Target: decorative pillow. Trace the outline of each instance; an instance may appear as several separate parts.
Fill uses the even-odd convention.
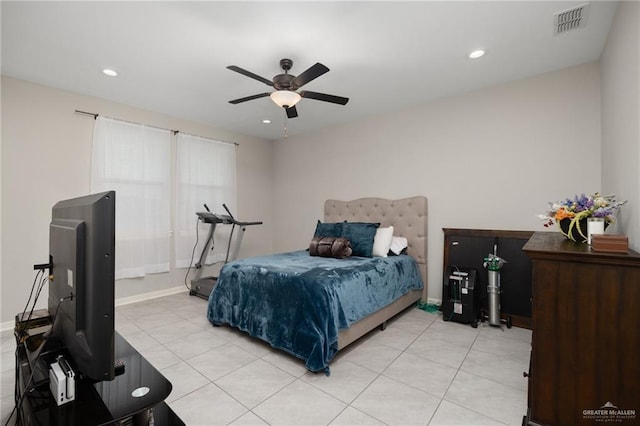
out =
[[[351,256],[352,252],[350,242],[347,238],[341,237],[314,237],[311,242],[309,248],[309,252],[311,256],[331,257],[339,259]]]
[[[382,228],[378,228],[375,235],[374,240],[372,252],[372,256],[387,257],[390,247],[393,235],[393,226]]]
[[[346,222],[344,221],[342,229],[342,237],[348,238],[350,240],[353,253],[353,256],[372,257],[374,239],[379,223]]]
[[[342,222],[334,223],[322,223],[319,219],[314,233],[314,237],[338,237],[342,236],[342,232],[343,224]]]
[[[390,250],[393,254],[398,255],[402,253],[408,246],[408,241],[406,238],[402,237],[393,236],[391,242],[390,246]]]

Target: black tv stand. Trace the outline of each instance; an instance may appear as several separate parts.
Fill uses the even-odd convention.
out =
[[[52,398],[48,385],[41,385],[32,390],[23,399],[19,412],[20,422],[15,424],[30,425],[44,424],[53,425],[113,425],[123,421],[127,424],[140,425],[155,425],[184,426],[184,424],[164,401],[173,389],[171,383],[121,336],[116,332],[114,338],[115,358],[126,366],[114,380],[98,382],[80,379],[76,383],[76,399],[59,407]],[[23,394],[30,376],[32,363],[28,358],[29,351],[23,343],[18,345],[16,353],[17,382],[16,384],[19,395]],[[134,391],[143,387],[148,388],[148,392],[140,397],[133,396]]]

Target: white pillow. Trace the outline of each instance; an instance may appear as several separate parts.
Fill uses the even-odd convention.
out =
[[[394,254],[398,255],[406,248],[408,247],[408,241],[406,238],[402,237],[393,236],[392,239],[389,250],[390,249]]]
[[[376,233],[374,238],[374,242],[372,252],[372,256],[387,257],[388,253],[391,243],[393,235],[393,226],[383,228],[377,228]]]

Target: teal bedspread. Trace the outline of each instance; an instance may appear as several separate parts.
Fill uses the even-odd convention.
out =
[[[406,255],[368,258],[358,257],[339,259],[313,257],[306,250],[242,259],[225,265],[209,298],[207,316],[213,325],[229,324],[267,342],[274,347],[290,353],[306,361],[306,367],[311,371],[324,371],[329,374],[328,365],[338,350],[338,333],[355,322],[384,307],[409,291],[422,289],[423,285],[417,265],[414,259]]]

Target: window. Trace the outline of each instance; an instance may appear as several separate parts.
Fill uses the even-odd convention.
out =
[[[215,213],[226,214],[222,206],[224,203],[233,211],[236,201],[235,145],[229,143],[216,141],[206,138],[179,133],[177,139],[176,194],[176,220],[175,247],[177,267],[188,267],[191,261],[197,262],[206,238],[209,225],[197,223],[195,212],[205,210],[204,203]],[[224,261],[229,235],[229,227],[219,225],[216,229],[214,248],[206,259],[206,263]],[[196,227],[198,227],[199,244],[193,256],[196,239]]]
[[[116,278],[139,277],[149,273],[165,272],[169,270],[170,245],[170,209],[171,131],[111,119],[98,116],[96,120],[93,137],[91,191],[98,192],[114,189],[116,193]]]

